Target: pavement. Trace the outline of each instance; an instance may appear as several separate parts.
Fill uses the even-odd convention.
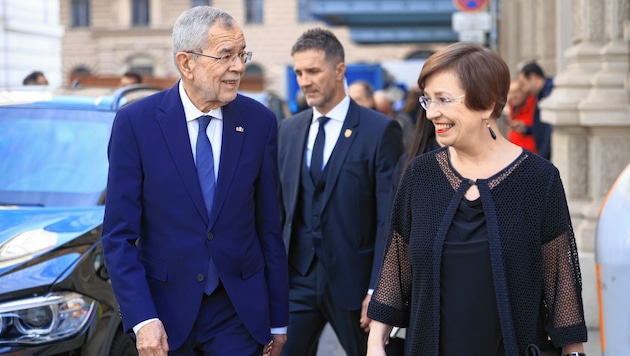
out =
[[[344,356],[346,355],[339,343],[331,327],[328,324],[321,335],[317,356]],[[600,345],[600,336],[599,329],[589,329],[588,338],[589,341],[585,344],[585,352],[587,356],[602,356],[602,353]]]

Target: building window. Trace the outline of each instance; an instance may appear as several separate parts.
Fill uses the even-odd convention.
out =
[[[89,27],[89,0],[71,0],[71,27]]]
[[[140,73],[144,75],[150,76],[154,76],[155,68],[154,62],[149,56],[141,55],[136,55],[128,59],[126,64],[129,70]]]
[[[132,26],[142,27],[143,26],[148,26],[150,19],[149,15],[150,11],[149,6],[149,0],[132,0]]]
[[[246,23],[255,24],[263,24],[263,0],[245,0],[246,12]]]
[[[85,66],[78,66],[72,70],[72,74],[76,74],[87,75],[91,74],[91,72],[89,68]]]
[[[299,11],[298,9],[299,22],[301,22],[316,21],[316,20],[312,15],[310,7],[311,1],[312,0],[299,0]]]
[[[211,5],[210,0],[192,0],[192,7],[201,6],[209,6]]]

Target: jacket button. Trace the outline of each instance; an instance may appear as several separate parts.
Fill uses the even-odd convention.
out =
[[[207,235],[207,240],[212,240],[214,237],[213,233],[211,232],[210,231]]]
[[[198,274],[197,276],[197,280],[200,282],[204,281],[204,277],[205,278],[203,274]]]

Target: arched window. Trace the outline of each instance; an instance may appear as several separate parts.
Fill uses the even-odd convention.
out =
[[[75,67],[72,71],[72,74],[80,74],[89,75],[91,72],[87,67],[83,66],[77,66],[79,67]]]

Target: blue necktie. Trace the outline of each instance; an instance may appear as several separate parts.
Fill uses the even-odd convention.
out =
[[[199,128],[196,147],[196,159],[197,173],[203,196],[209,220],[212,210],[215,188],[214,160],[212,146],[206,132],[209,123],[212,117],[208,116],[201,116],[198,118],[199,124]],[[215,290],[219,283],[218,275],[210,254],[210,259],[205,283],[204,292],[209,295]]]
[[[311,157],[310,174],[315,184],[320,180],[324,166],[323,161],[323,155],[325,140],[325,131],[324,127],[326,123],[331,119],[324,116],[318,118],[319,123],[319,127],[314,144],[312,153]]]

